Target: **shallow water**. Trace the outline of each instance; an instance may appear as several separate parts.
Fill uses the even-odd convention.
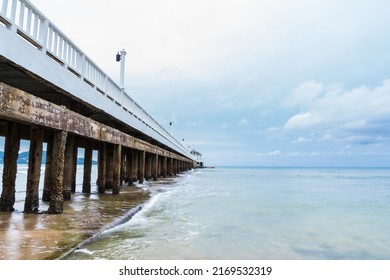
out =
[[[14,260],[19,259],[27,260],[38,259],[53,259],[60,256],[87,238],[98,232],[101,228],[122,216],[128,211],[139,205],[143,204],[149,197],[149,193],[141,188],[132,186],[122,188],[120,195],[112,195],[109,190],[103,195],[99,195],[96,190],[96,185],[92,185],[92,194],[81,194],[82,166],[78,166],[77,179],[77,188],[76,193],[72,195],[72,201],[64,202],[64,213],[60,215],[36,214],[26,214],[22,213],[24,206],[26,177],[27,173],[27,165],[19,165],[17,175],[15,212],[11,213],[0,213],[0,259]],[[40,201],[40,211],[45,211],[49,208],[47,203]],[[92,181],[96,181],[96,169],[93,173]],[[40,193],[42,193],[42,183],[41,185]],[[2,167],[0,164],[0,171]]]
[[[390,259],[390,219],[388,214],[390,209],[390,169],[294,168],[218,168],[193,171],[179,177],[171,185],[159,184],[148,187],[152,194],[152,198],[142,210],[126,223],[107,231],[98,239],[72,254],[68,259],[299,259]]]
[[[390,259],[390,219],[388,214],[390,209],[390,169],[376,168],[222,168],[195,170],[172,178],[134,187],[123,187],[120,196],[113,196],[108,192],[104,195],[98,195],[94,185],[92,195],[81,194],[82,166],[78,168],[77,178],[78,186],[71,202],[65,202],[65,215],[22,214],[27,166],[19,166],[18,171],[16,213],[0,213],[0,259],[52,259],[60,256],[74,246],[131,209],[147,201],[142,210],[127,222],[104,232],[100,237],[65,258],[68,259],[299,259]],[[45,211],[49,206],[41,202],[40,210]],[[92,174],[92,181],[96,180],[96,167]]]

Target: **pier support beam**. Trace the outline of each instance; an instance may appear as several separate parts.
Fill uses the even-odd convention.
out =
[[[131,179],[132,183],[136,181],[137,181],[138,167],[139,152],[135,151],[137,150],[132,150],[132,154],[131,169]]]
[[[138,164],[138,171],[137,178],[139,182],[139,184],[142,184],[144,182],[145,174],[145,166],[146,152],[144,151],[139,151]]]
[[[86,143],[84,151],[84,162],[83,179],[83,183],[82,192],[85,193],[91,193],[91,181],[92,161],[92,157],[93,151],[92,146],[90,142],[86,141]]]
[[[70,201],[71,199],[72,185],[72,180],[74,165],[73,155],[74,149],[74,136],[69,134],[66,142],[65,155],[64,174],[63,189],[63,193],[64,201]]]
[[[4,154],[3,179],[3,187],[1,196],[0,201],[0,212],[10,212],[14,211],[15,195],[15,183],[17,171],[17,162],[18,154],[20,146],[19,127],[16,123],[9,122],[8,124],[7,133],[5,141]]]
[[[173,163],[172,165],[173,160],[172,158],[168,158],[167,167],[167,173],[169,177],[172,177],[173,175]]]
[[[121,145],[114,145],[113,148],[113,177],[112,194],[119,194],[120,190],[121,182],[121,160],[122,156],[121,149],[122,149]]]
[[[52,183],[52,164],[53,144],[53,138],[49,137],[47,142],[46,161],[45,168],[44,183],[42,197],[42,201],[50,201],[50,191]]]
[[[124,180],[129,185],[131,185],[133,181],[132,180],[132,175],[133,169],[132,171],[133,158],[133,154],[132,150],[128,149],[125,152],[125,158],[126,160],[124,166],[125,171]]]
[[[107,157],[106,168],[106,177],[105,188],[108,189],[112,189],[113,185],[113,155],[114,151],[113,150],[113,145],[111,144],[106,144],[106,153]]]
[[[96,185],[97,183],[98,192],[101,194],[105,193],[106,177],[106,168],[107,156],[106,145],[105,143],[101,143],[99,144],[98,157],[98,175]]]
[[[167,176],[167,157],[165,157],[167,156],[163,157],[162,162],[162,174],[163,178],[166,178]]]
[[[59,214],[63,213],[63,202],[64,204],[63,195],[63,185],[64,163],[64,157],[67,134],[67,131],[57,131],[54,135],[53,147],[52,166],[52,185],[50,191],[50,203],[48,211],[49,214]]]
[[[152,176],[154,181],[157,181],[158,177],[159,162],[159,158],[157,154],[155,155],[151,155],[152,163]]]
[[[44,132],[42,128],[36,127],[31,127],[30,147],[29,152],[28,171],[27,178],[26,195],[24,207],[24,213],[37,213],[39,208],[39,184],[41,171],[41,167],[43,147],[43,136]]]

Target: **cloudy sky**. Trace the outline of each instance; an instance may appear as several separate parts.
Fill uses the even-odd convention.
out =
[[[127,50],[125,85],[126,91],[167,130],[172,131],[169,122],[173,120],[173,135],[186,145],[202,153],[207,165],[286,165],[309,166],[389,166],[390,146],[390,20],[390,4],[389,0],[233,0],[110,0],[69,0],[65,1],[31,0],[40,10],[115,80],[119,81],[119,65],[115,60],[115,53],[122,48]]]

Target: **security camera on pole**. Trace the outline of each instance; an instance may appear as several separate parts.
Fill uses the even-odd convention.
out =
[[[127,53],[124,49],[119,52],[118,52],[116,56],[116,60],[117,62],[121,62],[120,67],[120,85],[122,92],[122,99],[123,101],[124,87],[124,80],[125,62],[125,57]]]

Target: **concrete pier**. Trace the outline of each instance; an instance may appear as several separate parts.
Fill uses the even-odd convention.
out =
[[[167,177],[192,168],[194,161],[166,149],[159,147],[70,110],[64,106],[58,105],[2,83],[0,83],[0,135],[5,137],[3,178],[0,205],[0,212],[10,212],[14,210],[15,196],[15,185],[17,169],[17,161],[21,139],[30,141],[29,159],[24,212],[29,213],[39,213],[39,182],[43,179],[42,201],[49,201],[49,207],[47,213],[52,214],[59,214],[64,212],[64,201],[72,200],[72,193],[76,191],[75,187],[76,165],[78,147],[84,148],[84,161],[82,193],[91,193],[91,176],[93,160],[93,151],[97,150],[97,168],[98,174],[96,183],[98,193],[105,194],[119,195],[124,184],[129,185],[136,181],[141,184],[146,180],[156,180],[160,177]],[[41,175],[41,166],[44,142],[46,145],[46,152],[45,173]]]
[[[0,203],[0,211],[7,212],[14,211],[15,197],[15,183],[17,171],[17,161],[21,140],[30,141],[30,146],[24,210],[27,213],[39,213],[39,182],[43,180],[42,200],[49,203],[48,214],[61,214],[64,210],[64,201],[72,200],[72,194],[78,191],[88,194],[91,192],[91,171],[94,158],[94,151],[97,151],[98,174],[97,183],[98,193],[104,195],[120,195],[124,182],[131,184],[135,181],[142,183],[150,179],[156,180],[161,176],[172,176],[195,166],[196,162],[188,150],[130,97],[121,85],[117,84],[72,41],[35,7],[28,0],[2,1],[0,12],[0,136],[5,136],[3,176]],[[76,190],[77,157],[79,149],[84,149],[84,164],[82,190]],[[45,174],[41,174],[40,166],[45,145],[46,149]]]

